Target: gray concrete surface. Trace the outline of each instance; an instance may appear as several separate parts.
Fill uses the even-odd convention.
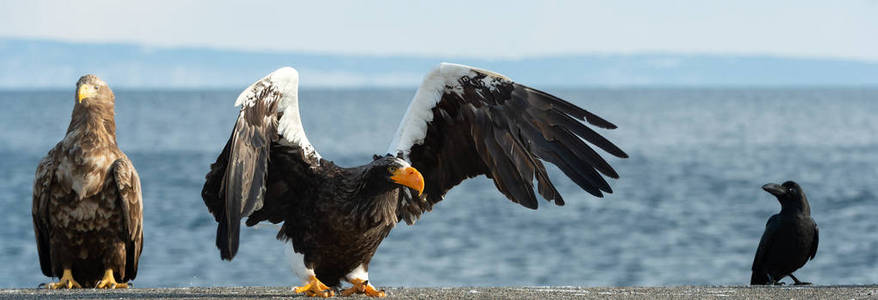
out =
[[[797,287],[783,286],[773,287],[701,287],[697,286],[675,287],[609,287],[591,288],[569,287],[517,287],[437,288],[384,288],[388,295],[387,299],[878,299],[878,284],[868,286],[819,286]],[[196,288],[134,288],[126,290],[97,290],[91,289],[75,290],[15,289],[0,289],[0,299],[265,299],[304,298],[304,296],[293,294],[288,287],[234,287]],[[364,299],[364,295],[350,298]]]

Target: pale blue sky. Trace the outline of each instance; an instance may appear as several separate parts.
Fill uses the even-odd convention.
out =
[[[728,54],[763,54],[783,56],[851,58],[878,61],[878,0],[822,1],[533,1],[301,1],[14,1],[0,0],[0,37],[35,38],[83,42],[121,42],[163,47],[186,46],[249,50],[326,52],[352,54],[465,56],[487,58],[502,58],[570,54],[665,52]]]

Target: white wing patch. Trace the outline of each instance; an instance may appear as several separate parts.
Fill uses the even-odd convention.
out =
[[[282,117],[279,119],[277,131],[283,138],[283,142],[301,147],[307,155],[312,155],[319,160],[320,156],[316,151],[309,141],[302,125],[298,105],[298,88],[299,74],[293,67],[282,67],[264,77],[247,88],[239,95],[234,106],[252,107],[266,88],[271,88],[275,90],[274,95],[263,98],[263,101],[280,101],[278,104],[278,113],[283,113]]]
[[[447,91],[456,93],[460,95],[464,92],[459,80],[463,77],[475,77],[477,72],[490,75],[482,79],[483,85],[493,90],[498,82],[495,78],[500,78],[511,81],[508,77],[486,70],[459,64],[442,63],[437,67],[427,74],[411,102],[400,124],[387,152],[394,155],[401,152],[406,159],[413,145],[422,143],[426,135],[428,125],[433,119],[433,109]]]

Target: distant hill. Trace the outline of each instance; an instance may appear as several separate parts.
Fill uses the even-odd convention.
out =
[[[416,87],[427,71],[440,62],[447,61],[478,66],[505,74],[520,82],[541,87],[626,87],[687,86],[706,87],[791,86],[878,86],[878,63],[835,59],[790,58],[767,56],[742,56],[667,54],[630,54],[578,55],[495,60],[464,58],[388,56],[353,56],[291,52],[287,53],[256,52],[193,48],[157,48],[128,44],[100,44],[14,39],[0,39],[0,89],[71,88],[79,76],[86,73],[96,73],[117,88],[241,88],[280,66],[293,66],[300,71],[302,88],[345,87]]]

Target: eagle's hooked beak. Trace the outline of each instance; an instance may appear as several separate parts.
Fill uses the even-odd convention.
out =
[[[424,187],[424,180],[422,175],[419,171],[412,167],[407,167],[405,168],[400,168],[393,172],[393,174],[390,178],[396,183],[409,187],[418,191],[418,197],[422,194]]]
[[[91,85],[89,84],[82,84],[77,92],[77,99],[79,103],[82,103],[82,100],[89,97],[95,96],[97,93],[96,89]]]

